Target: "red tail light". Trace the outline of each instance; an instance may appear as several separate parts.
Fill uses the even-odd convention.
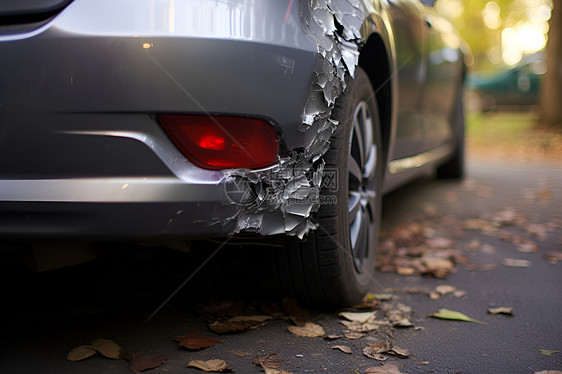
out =
[[[278,150],[277,136],[272,126],[265,121],[249,118],[221,116],[159,115],[158,120],[175,145],[192,163],[203,168],[215,170],[234,168],[243,168],[256,169],[271,165],[276,162]]]

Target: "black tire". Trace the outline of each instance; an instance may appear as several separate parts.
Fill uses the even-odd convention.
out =
[[[457,95],[455,109],[452,116],[452,121],[454,129],[456,132],[456,143],[454,152],[451,158],[444,164],[437,168],[437,177],[444,179],[458,179],[463,178],[465,170],[465,122],[463,98],[463,91],[461,88]]]
[[[374,260],[378,239],[381,209],[382,149],[379,117],[374,91],[366,73],[359,66],[355,72],[355,78],[349,82],[345,91],[338,99],[331,118],[339,121],[338,128],[331,138],[330,148],[324,157],[326,174],[331,173],[336,177],[337,185],[335,191],[332,186],[322,187],[321,196],[324,201],[314,218],[318,228],[309,234],[304,241],[275,252],[275,265],[285,293],[295,296],[304,302],[316,305],[348,305],[358,303],[373,283]],[[361,155],[357,133],[363,135],[363,142],[369,150]],[[357,168],[349,168],[356,159],[363,178],[355,178],[358,174]],[[355,215],[350,213],[351,208],[357,208]]]

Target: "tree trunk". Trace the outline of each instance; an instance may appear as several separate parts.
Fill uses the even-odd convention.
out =
[[[553,0],[553,7],[551,16],[546,49],[546,56],[547,72],[543,75],[541,83],[540,103],[542,114],[542,122],[547,125],[553,125],[562,126],[562,0]]]

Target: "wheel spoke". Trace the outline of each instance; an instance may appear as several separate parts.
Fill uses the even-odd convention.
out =
[[[361,206],[361,196],[359,192],[352,192],[349,197],[348,208],[349,216],[350,218],[355,217]]]
[[[359,165],[353,156],[350,155],[348,162],[349,174],[350,178],[352,178],[354,182],[356,182],[358,186],[361,184],[362,180],[363,174]]]
[[[371,144],[369,151],[368,157],[364,167],[363,176],[365,179],[370,180],[374,176],[377,165],[377,149],[375,145]]]

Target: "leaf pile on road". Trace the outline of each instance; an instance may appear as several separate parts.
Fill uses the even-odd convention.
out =
[[[509,207],[481,217],[458,220],[446,215],[440,215],[434,206],[427,206],[424,216],[413,222],[402,223],[382,232],[376,266],[380,272],[395,272],[401,275],[431,275],[438,278],[443,278],[456,271],[459,264],[465,265],[468,270],[494,270],[498,264],[471,264],[467,253],[478,251],[491,254],[496,252],[496,248],[478,238],[473,239],[467,245],[461,246],[453,239],[464,238],[471,233],[478,233],[497,238],[511,245],[515,253],[534,253],[540,251],[540,242],[546,240],[550,232],[562,226],[562,219],[543,224],[533,223],[523,214]],[[528,267],[532,264],[527,260],[515,258],[505,258],[502,264],[509,267]],[[546,252],[542,257],[554,264],[562,260],[562,252]],[[435,293],[432,298],[437,299],[440,293]]]

